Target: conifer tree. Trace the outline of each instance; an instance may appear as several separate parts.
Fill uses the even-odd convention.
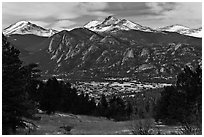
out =
[[[107,116],[108,112],[108,103],[104,94],[103,93],[100,99],[100,102],[98,104],[98,109],[99,115],[103,116]]]
[[[34,73],[34,68],[37,67],[32,65],[26,66],[22,66],[22,62],[19,58],[19,50],[15,49],[7,40],[7,39],[3,34],[2,37],[2,128],[3,134],[10,134],[12,131],[14,135],[17,127],[21,126],[25,126],[24,122],[23,117],[28,118],[32,118],[35,108],[32,101],[30,99],[29,88],[32,84],[32,82],[31,82],[34,78],[35,74]]]

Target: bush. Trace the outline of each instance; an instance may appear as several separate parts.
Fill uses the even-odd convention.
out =
[[[143,119],[141,120],[134,120],[132,126],[132,133],[135,135],[151,135],[156,134],[156,132],[155,134],[153,129],[154,125],[154,121],[151,119]]]
[[[188,125],[190,124],[187,124],[183,125],[180,129],[180,134],[183,135],[202,135],[202,129],[199,128],[194,126],[195,127]]]

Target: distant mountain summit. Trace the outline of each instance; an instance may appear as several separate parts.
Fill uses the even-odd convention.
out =
[[[7,36],[9,35],[16,34],[31,34],[45,37],[49,37],[58,32],[58,31],[51,29],[46,29],[32,23],[27,21],[20,21],[18,22],[13,24],[3,30],[3,34]]]
[[[202,27],[199,28],[195,29],[193,29],[185,30],[180,32],[180,34],[182,34],[195,37],[202,38]]]
[[[187,27],[179,24],[175,24],[175,25],[166,26],[166,27],[159,28],[159,30],[164,31],[174,32],[178,32],[182,30],[187,30],[191,29]]]
[[[164,27],[163,27],[156,30],[162,31],[175,32],[185,35],[196,37],[202,38],[202,29],[201,27],[196,29],[192,29],[188,27],[182,25],[176,24],[174,25],[172,25]]]
[[[144,26],[141,25],[130,21],[125,19],[118,19],[112,16],[108,16],[108,17],[103,20],[104,21],[99,21],[95,20],[88,23],[84,26],[84,27],[89,29],[93,31],[103,32],[106,31],[123,30],[138,30],[142,31],[151,32],[156,31],[152,29],[152,28]]]

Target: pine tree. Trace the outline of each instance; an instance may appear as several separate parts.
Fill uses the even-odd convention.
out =
[[[34,67],[32,66],[22,66],[22,61],[20,61],[19,56],[19,51],[12,46],[11,46],[4,35],[2,35],[2,128],[3,134],[10,134],[11,132],[15,133],[16,131],[17,126],[25,126],[24,122],[23,117],[28,118],[33,118],[34,108],[33,102],[28,99],[30,98],[28,88],[31,83],[30,83],[32,80],[34,75],[33,72]]]
[[[61,96],[61,90],[62,90],[60,85],[56,78],[54,77],[49,79],[48,80],[45,85],[41,88],[40,97],[40,107],[41,109],[46,111],[48,115],[49,114],[54,113],[55,111],[59,109],[60,102]]]
[[[186,108],[188,112],[186,114],[186,122],[191,122],[189,123],[195,122],[202,121],[202,70],[200,65],[198,65],[196,69],[192,69],[187,66],[184,68],[183,72],[178,75],[177,80],[177,87],[180,92],[186,97],[186,103],[187,107]]]
[[[133,114],[133,107],[131,103],[130,102],[129,100],[126,105],[125,111],[126,111],[128,118],[129,120],[131,117],[132,112]]]
[[[98,104],[98,109],[99,115],[103,116],[107,116],[108,114],[108,103],[104,94],[103,93],[100,99],[100,102]]]

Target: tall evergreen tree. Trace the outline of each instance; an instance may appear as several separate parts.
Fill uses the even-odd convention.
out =
[[[190,122],[191,123],[197,121],[197,122],[202,121],[202,70],[200,65],[198,65],[196,69],[192,69],[187,66],[184,68],[183,72],[178,75],[176,85],[180,93],[181,91],[186,98],[185,97],[186,104],[186,110],[188,111],[185,116],[186,122]]]
[[[127,115],[130,120],[131,117],[132,112],[133,114],[133,107],[131,103],[130,102],[129,100],[126,105],[126,106],[125,110]]]
[[[61,93],[62,89],[62,86],[61,88],[60,84],[55,77],[49,79],[48,80],[44,86],[42,88],[41,86],[40,93],[40,107],[41,109],[46,111],[48,115],[49,114],[54,113],[55,111],[59,109],[59,107],[61,100],[60,102],[62,91]]]
[[[107,116],[108,114],[108,103],[104,94],[103,93],[98,104],[98,109],[99,115],[103,116]]]
[[[17,126],[25,126],[24,122],[23,117],[28,118],[33,118],[34,108],[33,102],[29,100],[30,97],[28,89],[34,76],[33,71],[33,69],[36,67],[31,65],[22,67],[22,63],[19,58],[19,54],[20,52],[12,46],[11,46],[4,35],[2,35],[2,130],[3,134],[8,134],[12,132],[15,133],[16,131]]]

